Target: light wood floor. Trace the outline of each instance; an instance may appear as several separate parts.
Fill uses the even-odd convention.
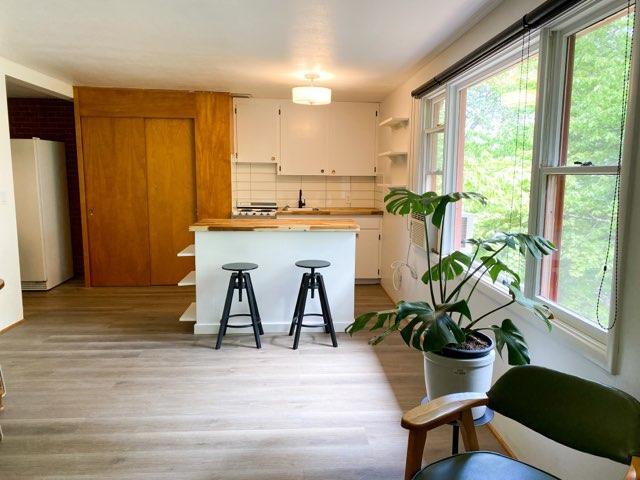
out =
[[[298,351],[291,350],[290,336],[266,336],[261,351],[251,348],[252,336],[227,337],[221,351],[212,350],[215,336],[192,336],[191,325],[177,322],[178,316],[193,297],[193,291],[171,287],[86,289],[76,283],[62,286],[49,293],[25,293],[25,322],[0,336],[0,359],[8,389],[0,419],[6,437],[0,445],[0,478],[118,479],[269,479],[280,480],[345,479],[389,480],[402,478],[407,433],[399,425],[401,413],[418,403],[424,391],[421,356],[396,340],[371,348],[364,337],[354,338],[339,334],[340,347],[334,350],[323,333],[304,334]],[[390,302],[379,286],[357,286],[356,299],[358,312],[387,307]],[[432,460],[447,454],[450,444],[450,428],[446,426],[429,436],[425,459]],[[486,429],[479,430],[481,448],[500,450],[495,440]]]

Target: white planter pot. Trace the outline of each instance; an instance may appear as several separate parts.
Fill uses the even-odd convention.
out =
[[[485,393],[490,389],[492,380],[493,364],[495,360],[495,350],[491,349],[487,355],[479,358],[465,359],[447,357],[430,352],[424,353],[424,369],[426,390],[429,399],[434,399],[447,394],[466,392],[474,392]],[[472,408],[474,420],[485,415],[486,406]]]

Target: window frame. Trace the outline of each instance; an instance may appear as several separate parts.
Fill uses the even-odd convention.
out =
[[[532,165],[530,175],[530,194],[528,232],[543,235],[547,176],[554,174],[586,174],[609,175],[617,173],[617,166],[559,166],[564,108],[565,68],[567,60],[567,40],[574,34],[626,8],[628,4],[627,0],[607,0],[596,4],[589,2],[579,5],[530,37],[530,55],[538,54],[538,69],[536,103],[533,137]],[[445,102],[444,150],[442,188],[445,193],[454,191],[459,166],[458,143],[460,120],[460,91],[518,62],[522,57],[522,41],[519,41],[447,83],[435,92],[420,100],[420,155],[419,170],[420,186],[424,192],[426,167],[431,164],[430,150],[426,140],[425,119],[430,118],[433,100],[444,96]],[[541,262],[527,255],[523,288],[525,295],[549,305],[556,317],[553,335],[596,364],[615,374],[619,326],[609,330],[602,329],[582,316],[546,299],[539,294],[541,269]],[[478,292],[494,300],[510,300],[505,287],[484,279],[478,285]],[[444,227],[443,248],[445,255],[453,249],[455,219],[450,214]],[[625,215],[629,183],[624,179],[624,169],[620,172],[621,184],[619,208],[621,217]],[[521,315],[537,328],[543,328],[527,315]],[[521,314],[518,306],[513,305],[506,309]],[[622,230],[618,239],[619,244],[625,245]],[[614,265],[612,279],[616,278],[618,265]],[[635,29],[640,24],[636,7]]]
[[[444,166],[446,162],[446,146],[447,142],[446,127],[448,122],[446,109],[447,103],[446,93],[444,89],[440,89],[435,92],[421,99],[422,109],[420,125],[421,151],[423,152],[419,177],[419,188],[421,192],[426,192],[428,188],[427,176],[432,175],[443,175],[443,190],[444,188]],[[442,170],[433,170],[434,160],[434,144],[439,133],[443,134],[444,142],[444,155],[442,161],[443,166]],[[441,125],[439,124],[433,124],[434,115],[434,106],[440,102],[444,102],[445,123]]]
[[[522,60],[522,42],[517,42],[498,54],[450,82],[447,86],[447,133],[444,138],[456,138],[457,142],[450,142],[449,149],[445,140],[445,157],[443,187],[445,192],[453,192],[457,189],[456,184],[460,168],[459,142],[461,119],[461,109],[460,92],[465,89],[486,79],[516,64]],[[449,215],[446,219],[444,242],[446,247],[445,252],[449,253],[454,250],[455,226],[455,220],[454,215]],[[492,283],[485,278],[481,283],[485,283],[487,287],[502,294],[507,294],[508,288],[500,282]],[[530,56],[540,55],[539,35],[532,35],[530,39]],[[537,122],[534,120],[532,168],[534,170]],[[528,260],[528,255],[525,260],[525,285],[529,275]],[[533,199],[533,179],[530,173],[531,188],[530,199]],[[540,88],[537,88],[536,102],[539,102]],[[541,78],[538,74],[538,83]],[[531,206],[529,214],[531,217]]]
[[[565,95],[567,90],[568,46],[573,35],[627,8],[627,0],[609,0],[600,5],[585,5],[560,19],[541,31],[540,52],[539,99],[536,117],[536,129],[539,133],[534,139],[534,162],[531,197],[537,201],[531,203],[529,230],[543,236],[545,219],[545,203],[547,199],[547,179],[552,175],[617,175],[617,165],[601,166],[584,166],[560,165],[564,147],[563,130],[566,119]],[[551,301],[540,294],[542,264],[529,257],[527,265],[527,275],[534,281],[525,283],[525,295],[550,305],[557,319],[554,323],[589,345],[591,360],[612,372],[615,367],[615,353],[618,341],[617,328],[606,330],[579,314]],[[618,207],[623,213],[626,193],[622,188]],[[613,263],[612,280],[616,278],[618,266]],[[613,303],[610,308],[610,318],[613,318]]]

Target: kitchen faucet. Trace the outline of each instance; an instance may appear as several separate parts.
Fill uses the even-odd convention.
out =
[[[298,208],[302,208],[306,206],[306,202],[305,201],[302,197],[302,189],[299,190]]]

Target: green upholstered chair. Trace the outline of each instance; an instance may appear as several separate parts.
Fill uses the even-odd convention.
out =
[[[616,461],[631,466],[625,480],[640,480],[640,402],[622,391],[577,377],[535,366],[513,367],[499,379],[487,394],[467,393],[447,395],[415,408],[404,414],[401,425],[409,430],[409,437],[405,473],[405,480],[552,480],[556,477],[534,467],[496,453],[480,451],[471,412],[472,407],[487,405],[495,411],[520,423],[545,436],[570,448]],[[422,468],[422,457],[428,430],[455,421],[460,422],[465,453],[443,459]]]

